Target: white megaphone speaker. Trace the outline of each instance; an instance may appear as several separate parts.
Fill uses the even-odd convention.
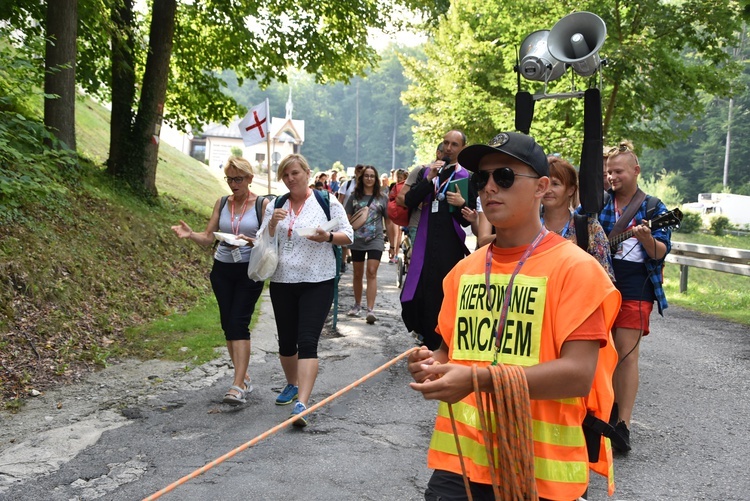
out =
[[[571,66],[575,72],[584,77],[593,75],[598,69],[601,63],[598,53],[606,39],[606,25],[600,17],[590,12],[576,12],[564,17],[555,24],[550,31],[547,40],[547,48],[552,57]]]
[[[532,33],[524,38],[519,51],[520,64],[518,70],[523,77],[529,80],[544,81],[552,81],[562,76],[565,71],[565,64],[559,61],[550,55],[547,47],[548,41],[549,30],[540,30]]]

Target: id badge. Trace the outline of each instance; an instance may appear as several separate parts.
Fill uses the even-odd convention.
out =
[[[242,257],[239,247],[232,249],[231,254],[232,258],[235,263],[240,262],[242,258]]]
[[[437,213],[439,210],[439,201],[434,199],[431,205],[431,212],[433,213]]]
[[[283,245],[283,252],[288,253],[286,252],[291,252],[293,249],[293,244],[291,240],[287,240]]]

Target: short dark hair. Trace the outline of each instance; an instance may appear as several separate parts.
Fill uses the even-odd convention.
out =
[[[464,132],[460,130],[456,129],[451,129],[453,130],[448,131],[448,133],[452,132],[456,132],[460,134],[462,139],[462,140],[464,147],[467,143],[467,138]]]

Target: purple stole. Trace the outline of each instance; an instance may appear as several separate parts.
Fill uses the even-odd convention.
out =
[[[407,302],[412,300],[414,296],[424,264],[429,218],[431,214],[431,204],[435,196],[434,191],[425,197],[417,230],[416,241],[412,243],[412,250],[408,273],[407,273],[401,297],[401,302]],[[465,241],[466,233],[456,219],[452,217],[452,220],[457,236],[464,247],[465,255],[470,253],[465,245]],[[460,179],[467,178],[469,175],[466,169],[456,163],[454,179]]]

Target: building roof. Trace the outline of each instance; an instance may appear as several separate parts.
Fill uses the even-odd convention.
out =
[[[271,137],[281,141],[287,142],[291,138],[293,142],[304,143],[304,120],[299,120],[275,117],[271,117],[271,122],[270,133]],[[231,122],[228,126],[221,124],[209,124],[203,131],[195,135],[202,138],[211,137],[217,137],[241,139],[239,128],[239,123],[242,119],[238,118]]]

